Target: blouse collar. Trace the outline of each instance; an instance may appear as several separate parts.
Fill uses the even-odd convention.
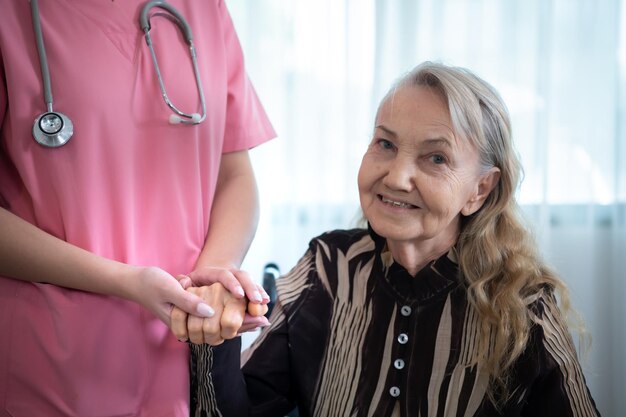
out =
[[[401,265],[394,260],[386,244],[386,239],[377,234],[368,223],[368,231],[375,244],[375,252],[378,259],[377,263],[387,282],[397,297],[408,302],[413,301],[422,302],[446,294],[462,282],[460,272],[456,247],[451,248],[451,250],[426,265],[413,276]]]

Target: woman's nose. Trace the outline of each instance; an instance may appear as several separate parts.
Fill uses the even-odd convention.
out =
[[[393,160],[388,167],[388,171],[383,179],[383,184],[393,190],[411,192],[415,187],[415,183],[416,167],[413,161],[408,160],[408,158],[404,158],[398,157]]]

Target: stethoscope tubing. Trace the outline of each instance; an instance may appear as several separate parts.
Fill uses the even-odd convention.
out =
[[[146,43],[149,49],[163,99],[169,108],[183,118],[178,118],[177,122],[185,124],[198,124],[205,120],[206,116],[206,103],[198,66],[197,61],[197,56],[194,44],[192,31],[186,20],[178,10],[165,1],[161,0],[152,0],[145,4],[140,14],[140,25],[144,33]],[[192,62],[197,89],[200,98],[202,114],[192,113],[194,114],[184,112],[176,107],[168,97],[154,48],[150,33],[151,27],[148,13],[152,7],[158,7],[167,11],[175,17],[175,21],[181,30],[188,45]]]
[[[190,26],[179,11],[163,0],[151,0],[142,7],[139,19],[152,59],[162,96],[166,104],[175,114],[170,116],[170,123],[175,124],[179,123],[193,125],[203,122],[206,118],[206,103],[197,60],[197,55],[193,41],[193,36]],[[164,9],[172,15],[177,25],[183,33],[189,49],[193,67],[195,80],[199,96],[202,114],[194,113],[186,113],[178,109],[169,98],[167,94],[150,34],[151,27],[150,23],[149,12],[152,7],[158,7]],[[33,137],[41,145],[52,148],[64,145],[73,136],[73,124],[68,116],[62,113],[53,111],[53,98],[50,74],[41,25],[38,0],[30,0],[33,27],[41,70],[44,100],[47,111],[37,117],[33,126]]]
[[[167,11],[176,17],[176,22],[184,34],[184,36],[188,43],[192,43],[193,37],[190,26],[186,22],[186,20],[179,11],[164,0],[151,0],[143,6],[140,15],[140,25],[144,33],[150,31],[151,27],[148,15],[149,11],[154,7],[158,7]]]
[[[44,100],[48,112],[52,112],[53,98],[48,63],[41,26],[38,4],[38,0],[31,0],[31,10],[33,26],[41,71],[44,94]]]
[[[38,4],[38,0],[31,0],[31,8],[32,20],[42,77],[43,90],[44,101],[46,105],[46,112],[38,116],[33,124],[32,133],[33,137],[40,145],[51,148],[60,147],[67,143],[72,136],[74,131],[73,124],[67,115],[53,110],[53,97],[49,70],[41,26]]]

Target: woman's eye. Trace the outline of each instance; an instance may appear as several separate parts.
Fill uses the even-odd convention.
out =
[[[442,155],[439,154],[435,154],[431,156],[431,160],[436,164],[442,164],[446,163],[446,158]]]
[[[379,139],[378,142],[379,146],[383,149],[387,149],[387,150],[391,149],[395,148],[394,147],[393,143],[385,139]]]

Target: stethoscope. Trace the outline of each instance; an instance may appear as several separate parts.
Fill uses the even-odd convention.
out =
[[[163,99],[167,105],[175,114],[170,115],[169,122],[173,124],[181,123],[191,125],[198,124],[206,119],[206,104],[197,62],[197,56],[193,41],[191,28],[183,16],[172,6],[165,1],[153,0],[145,4],[142,9],[139,20],[147,44],[149,48]],[[167,11],[175,17],[175,21],[181,30],[189,46],[202,113],[186,113],[178,109],[171,101],[167,95],[150,34],[151,27],[148,13],[152,7],[158,7]],[[73,123],[67,115],[53,110],[53,99],[47,58],[44,45],[38,6],[38,0],[30,0],[33,25],[41,69],[45,103],[48,110],[36,118],[33,128],[33,137],[40,144],[47,147],[61,147],[72,137],[74,130]]]

